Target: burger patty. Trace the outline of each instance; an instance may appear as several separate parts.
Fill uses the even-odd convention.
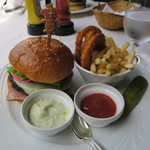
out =
[[[13,88],[18,91],[27,95],[28,95],[25,91],[16,84],[11,74],[9,74],[8,79],[10,81],[12,88]]]

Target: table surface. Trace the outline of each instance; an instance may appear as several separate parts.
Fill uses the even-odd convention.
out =
[[[8,62],[8,55],[10,51],[18,42],[27,38],[32,37],[32,36],[27,33],[27,12],[26,12],[22,15],[18,15],[18,11],[14,11],[14,12],[6,14],[5,16],[0,16],[0,35],[1,33],[0,42],[0,71]],[[75,33],[69,36],[59,36],[53,35],[52,37],[62,41],[64,44],[69,45],[75,46],[76,36],[79,31],[90,25],[93,25],[99,27],[106,36],[112,36],[114,40],[118,46],[122,46],[125,42],[130,41],[132,41],[128,38],[123,29],[114,31],[104,29],[98,25],[94,15],[93,16],[92,10],[88,12],[77,14],[73,14],[71,15],[71,19],[74,23],[75,31]],[[14,129],[12,125],[10,128],[8,120],[4,117],[3,113],[0,106],[0,122],[1,126],[0,131],[1,134],[0,139],[0,145],[4,142],[3,138],[8,137],[8,133],[14,133],[13,131]],[[143,65],[146,69],[149,73],[150,72],[150,68],[148,63],[150,63],[149,57],[150,55],[150,49],[148,48],[147,54],[141,54],[146,56],[144,58],[147,63],[143,63]],[[13,136],[17,139],[18,138],[22,138],[17,136],[18,135],[11,135],[13,139]],[[8,143],[11,139],[11,138],[3,144],[3,145]],[[149,47],[150,43],[146,43],[146,47]],[[18,133],[19,136],[21,135],[21,130],[19,130]],[[29,139],[25,139],[29,142],[30,142]],[[17,140],[14,144],[18,145],[17,144]],[[17,149],[17,146],[12,147]],[[96,3],[92,2],[96,5],[98,3],[94,2]],[[74,52],[74,49],[72,49],[72,52]]]

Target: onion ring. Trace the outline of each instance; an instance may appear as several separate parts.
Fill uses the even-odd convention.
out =
[[[79,62],[80,62],[81,51],[81,47],[83,40],[83,39],[87,33],[88,32],[92,30],[94,30],[96,32],[100,32],[102,31],[98,28],[94,26],[89,26],[87,27],[78,33],[77,37],[76,38],[76,46],[75,53],[75,57],[78,63]]]
[[[94,26],[89,26],[87,27],[78,33],[77,37],[76,38],[75,58],[76,60],[83,68],[88,69],[90,68],[92,53],[95,50],[103,50],[101,49],[105,48],[105,37],[99,28],[98,28]]]
[[[82,67],[89,70],[91,62],[91,59],[92,53],[95,47],[95,43],[93,42],[102,34],[100,33],[99,32],[91,36],[90,40],[85,40],[85,41],[82,47],[81,62],[80,63]]]

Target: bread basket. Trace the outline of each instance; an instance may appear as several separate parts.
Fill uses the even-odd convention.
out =
[[[107,29],[111,30],[115,30],[123,28],[123,16],[111,13],[101,11],[104,9],[104,8],[106,4],[103,4],[99,5],[93,8],[92,10],[99,25],[104,28]],[[127,1],[122,1],[118,0],[120,1],[114,1],[106,3],[115,11],[120,13],[124,11],[125,11],[127,5]]]

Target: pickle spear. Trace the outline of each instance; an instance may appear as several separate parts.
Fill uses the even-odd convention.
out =
[[[147,88],[148,84],[147,80],[143,77],[142,76],[138,76],[134,78],[130,83],[125,90],[122,95],[123,95],[125,102],[125,106],[124,111],[122,115],[119,119],[120,120],[124,118],[130,114],[130,113],[136,106],[140,101],[145,92]]]

